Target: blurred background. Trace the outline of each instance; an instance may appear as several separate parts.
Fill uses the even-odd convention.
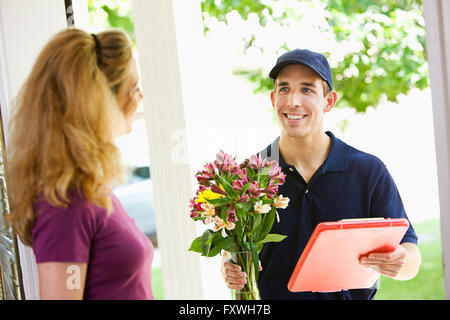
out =
[[[421,0],[268,0],[262,1],[240,0],[201,0],[203,35],[202,55],[205,59],[202,68],[209,71],[206,79],[192,78],[198,85],[196,93],[208,104],[204,112],[216,117],[220,116],[220,126],[214,121],[204,121],[190,115],[191,126],[201,131],[203,139],[194,152],[206,161],[212,161],[219,149],[235,155],[241,160],[263,149],[279,135],[279,128],[270,101],[272,82],[268,75],[278,56],[284,52],[296,48],[306,48],[326,54],[333,70],[338,102],[336,108],[325,116],[325,127],[347,143],[359,149],[377,156],[384,162],[395,180],[409,217],[418,234],[423,263],[418,276],[412,280],[401,282],[382,277],[377,299],[444,299],[442,256],[439,228],[439,208],[431,97],[426,56],[424,23]],[[157,299],[164,299],[157,240],[146,126],[142,104],[136,114],[132,133],[117,140],[127,171],[126,182],[113,190],[143,232],[151,239],[156,248],[153,270],[153,286]],[[135,41],[131,0],[89,0],[90,32],[97,32],[111,27],[123,29]],[[138,61],[139,51],[135,46],[135,54]]]

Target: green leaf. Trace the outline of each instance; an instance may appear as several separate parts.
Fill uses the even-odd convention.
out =
[[[257,242],[260,242],[260,240],[265,238],[268,234],[272,228],[275,218],[276,214],[276,210],[277,209],[273,208],[268,213],[264,214],[263,220],[262,221],[261,230]]]
[[[252,257],[253,267],[254,265],[256,278],[257,280],[259,276],[259,259],[258,248],[256,244],[255,243],[251,243],[249,244]]]
[[[214,246],[220,250],[228,250],[230,246],[231,246],[233,242],[233,238],[231,237],[225,237],[227,238],[219,237],[215,237]]]
[[[258,243],[259,244],[263,244],[269,242],[279,242],[286,238],[288,236],[277,234],[268,234],[265,238]]]
[[[208,256],[210,251],[211,247],[212,238],[214,237],[215,233],[209,229],[205,231],[201,237],[201,251],[203,256]]]
[[[220,180],[222,185],[227,193],[235,197],[236,195],[237,197],[238,193],[232,186],[228,181],[228,180],[221,176],[219,176],[219,180]]]
[[[207,257],[213,257],[220,253],[221,249],[220,247],[214,246],[216,247],[212,247],[208,253]]]
[[[227,204],[230,200],[228,198],[224,197],[225,198],[210,199],[206,199],[209,203],[219,206]]]
[[[239,221],[246,221],[247,217],[247,212],[246,210],[241,207],[243,206],[237,206],[237,203],[235,206],[236,210],[236,214]]]
[[[198,252],[196,253],[202,253],[202,236],[198,236],[200,237],[195,238],[191,244],[190,249],[189,247],[188,251]]]
[[[244,219],[241,219],[242,215],[240,217],[238,213],[240,209],[237,209],[238,220],[235,224],[235,229],[234,229],[236,233],[238,239],[243,239],[243,226],[244,228],[242,221]]]
[[[247,190],[249,187],[251,183],[248,183],[244,185],[244,186],[241,190],[240,195],[244,195],[244,194]]]
[[[252,238],[255,243],[257,243],[260,237],[261,229],[262,215],[260,214],[255,214],[252,229],[253,238]]]

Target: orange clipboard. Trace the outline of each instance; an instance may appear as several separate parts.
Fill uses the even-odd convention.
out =
[[[306,291],[319,292],[332,292],[351,289],[369,288],[373,286],[379,277],[379,273],[372,269],[360,265],[359,258],[373,252],[389,252],[395,250],[409,227],[408,219],[401,218],[389,219],[379,218],[367,218],[365,219],[351,219],[332,222],[324,222],[317,225],[300,257],[288,283],[288,289],[292,292],[302,292]]]

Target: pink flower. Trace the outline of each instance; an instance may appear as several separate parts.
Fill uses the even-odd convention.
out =
[[[241,170],[240,169],[236,162],[234,161],[233,157],[229,154],[224,153],[221,149],[220,152],[216,155],[216,159],[214,163],[216,167],[219,171],[219,173],[223,172],[227,172],[233,174],[237,173]]]
[[[239,200],[239,202],[244,203],[248,202],[250,199],[250,197],[246,194],[245,194],[241,196]]]
[[[286,175],[282,172],[281,167],[277,166],[274,170],[269,171],[269,176],[271,181],[274,181],[278,179],[277,185],[279,185],[284,184]]]
[[[249,159],[250,166],[254,169],[256,170],[260,170],[268,165],[268,163],[267,159],[262,159],[259,153],[258,155],[251,155]]]
[[[199,213],[197,211],[193,210],[192,210],[190,214],[190,218],[195,218],[199,216]]]
[[[227,211],[227,221],[230,223],[234,223],[238,221],[236,214],[236,210],[234,206],[230,206],[230,207]]]
[[[209,185],[211,178],[207,175],[203,173],[205,172],[200,172],[196,174],[196,177],[199,184],[208,185]]]
[[[278,191],[278,185],[273,183],[273,180],[271,180],[268,185],[263,191],[269,199],[271,199],[275,196]]]
[[[241,180],[234,180],[232,183],[232,185],[233,189],[234,189],[240,192],[244,186],[244,182]]]
[[[251,197],[259,197],[261,194],[261,190],[257,181],[253,181],[250,185],[247,191]]]
[[[241,168],[240,172],[238,173],[238,177],[242,180],[243,184],[246,184],[250,182],[250,179],[247,174],[247,169],[245,168]]]
[[[198,171],[196,174],[197,181],[201,184],[209,186],[211,180],[215,179],[216,175],[216,173],[215,168],[213,163],[208,163],[204,165],[205,170],[201,171]]]
[[[190,217],[193,218],[195,218],[199,216],[201,214],[202,210],[199,203],[198,203],[194,201],[198,198],[196,197],[195,197],[191,199],[190,200],[189,206],[191,209]]]
[[[221,188],[214,184],[212,184],[210,189],[215,193],[221,194],[222,195],[226,195],[226,194]]]
[[[269,172],[269,176],[272,176],[276,174],[279,170],[280,169],[281,171],[281,168],[279,166],[277,161],[276,160],[272,160],[274,161],[269,162],[270,167]]]

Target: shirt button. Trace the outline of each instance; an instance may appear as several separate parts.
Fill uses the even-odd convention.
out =
[[[306,189],[305,192],[306,195],[309,191],[309,189]]]
[[[293,168],[289,167],[289,171],[292,172],[293,172]]]

